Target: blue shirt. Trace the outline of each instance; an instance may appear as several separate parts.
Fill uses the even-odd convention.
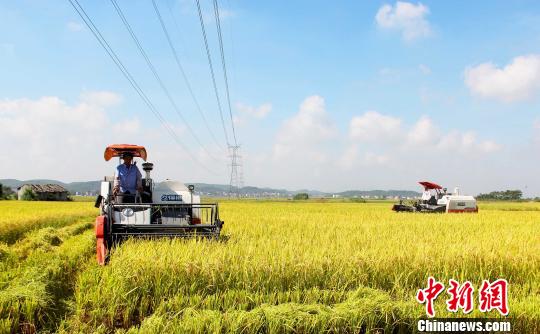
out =
[[[137,166],[133,164],[129,166],[124,165],[126,164],[122,164],[117,167],[117,177],[119,180],[120,192],[124,193],[128,190],[131,194],[135,194],[137,189],[137,185],[141,182],[142,176]]]

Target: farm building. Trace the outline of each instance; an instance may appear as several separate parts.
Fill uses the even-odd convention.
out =
[[[37,200],[48,201],[68,201],[68,191],[63,187],[59,185],[55,184],[42,184],[44,185],[36,184],[25,184],[17,188],[18,195],[18,199],[21,200],[26,190],[30,189],[35,196]]]

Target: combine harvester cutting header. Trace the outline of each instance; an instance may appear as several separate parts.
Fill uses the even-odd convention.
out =
[[[129,237],[142,237],[146,238],[161,237],[219,237],[222,226],[224,222],[219,219],[218,203],[201,204],[199,196],[193,194],[194,186],[190,184],[187,188],[182,182],[168,180],[155,185],[150,176],[153,167],[153,163],[146,162],[141,165],[146,175],[142,180],[142,190],[130,195],[115,193],[114,188],[115,177],[106,176],[101,183],[101,191],[94,205],[100,209],[100,214],[96,220],[96,254],[98,263],[103,265],[107,262],[110,248]],[[146,149],[142,146],[122,144],[108,146],[105,151],[104,157],[107,162],[112,158],[128,156],[140,158],[146,161],[147,157]]]
[[[473,196],[459,195],[459,189],[456,187],[454,193],[448,193],[446,188],[444,188],[437,184],[431,182],[423,181],[420,184],[424,187],[424,191],[420,200],[410,205],[405,205],[401,200],[399,204],[394,204],[391,210],[398,212],[413,212],[436,213],[462,213],[466,212],[471,213],[478,213],[478,208],[476,200]]]

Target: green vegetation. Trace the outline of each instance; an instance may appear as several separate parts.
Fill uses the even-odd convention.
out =
[[[479,194],[477,197],[478,200],[489,200],[510,201],[517,201],[522,199],[523,194],[521,190],[508,190],[504,191],[494,191],[487,194]]]
[[[20,198],[21,200],[26,201],[36,201],[37,199],[37,197],[35,193],[30,188],[26,188]]]
[[[297,193],[299,194],[295,194],[293,197],[294,200],[307,200],[309,199],[309,195],[306,193]]]
[[[14,199],[15,196],[16,198],[16,193],[9,187],[5,186],[0,183],[0,200],[3,200]]]

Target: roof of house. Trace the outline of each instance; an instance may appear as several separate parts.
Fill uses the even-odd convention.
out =
[[[20,189],[25,186],[30,186],[32,190],[33,191],[37,193],[52,193],[63,192],[67,192],[67,190],[63,187],[59,185],[55,184],[23,184],[17,189]]]

